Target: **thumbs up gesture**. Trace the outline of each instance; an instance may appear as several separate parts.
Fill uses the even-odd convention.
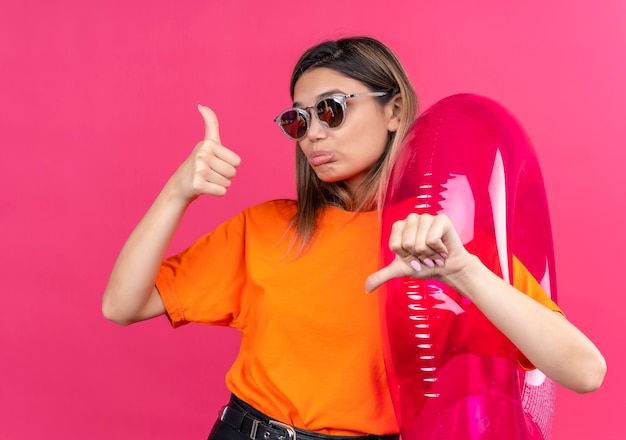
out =
[[[198,109],[204,121],[205,131],[204,139],[197,144],[191,154],[178,169],[169,182],[173,187],[175,194],[186,201],[190,202],[201,195],[206,194],[217,196],[224,196],[231,184],[231,179],[236,175],[236,168],[241,164],[241,158],[235,153],[221,144],[218,120],[214,112],[207,107],[199,105]]]

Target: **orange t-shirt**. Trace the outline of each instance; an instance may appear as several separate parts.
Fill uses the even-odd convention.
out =
[[[379,268],[380,228],[377,212],[353,213],[333,208],[323,210],[316,238],[308,250],[296,259],[288,252],[292,237],[288,225],[296,211],[296,201],[279,200],[265,203],[247,209],[202,238],[184,252],[165,260],[155,283],[174,327],[193,322],[234,327],[242,333],[240,352],[225,378],[229,390],[270,417],[306,430],[333,435],[393,434],[399,432],[388,388],[383,356],[377,292],[365,294],[364,284],[365,278]],[[530,293],[549,307],[558,309],[539,288],[539,292]]]

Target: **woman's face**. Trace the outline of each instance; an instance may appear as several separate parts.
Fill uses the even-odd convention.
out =
[[[356,189],[370,169],[382,155],[388,140],[388,132],[397,130],[399,119],[394,113],[394,99],[383,107],[371,95],[346,99],[345,121],[339,128],[329,129],[321,124],[315,116],[311,115],[309,129],[304,138],[299,141],[300,147],[318,178],[326,182],[344,181],[351,191]],[[316,68],[306,71],[296,82],[294,90],[294,107],[306,107],[314,105],[320,98],[335,94],[350,94],[372,92],[369,88],[359,81],[345,76],[334,70],[326,68]]]

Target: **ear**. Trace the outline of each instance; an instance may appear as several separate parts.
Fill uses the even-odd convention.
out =
[[[396,132],[399,127],[402,115],[403,109],[403,102],[402,97],[400,93],[397,93],[385,106],[385,112],[388,122],[387,128],[389,132]]]

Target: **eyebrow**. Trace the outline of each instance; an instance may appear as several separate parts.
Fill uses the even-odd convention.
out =
[[[316,96],[315,103],[322,99],[333,95],[342,94],[342,95],[346,93],[339,89],[332,89]],[[300,103],[296,101],[295,100],[292,104],[293,107],[299,107],[304,108],[304,106]]]

